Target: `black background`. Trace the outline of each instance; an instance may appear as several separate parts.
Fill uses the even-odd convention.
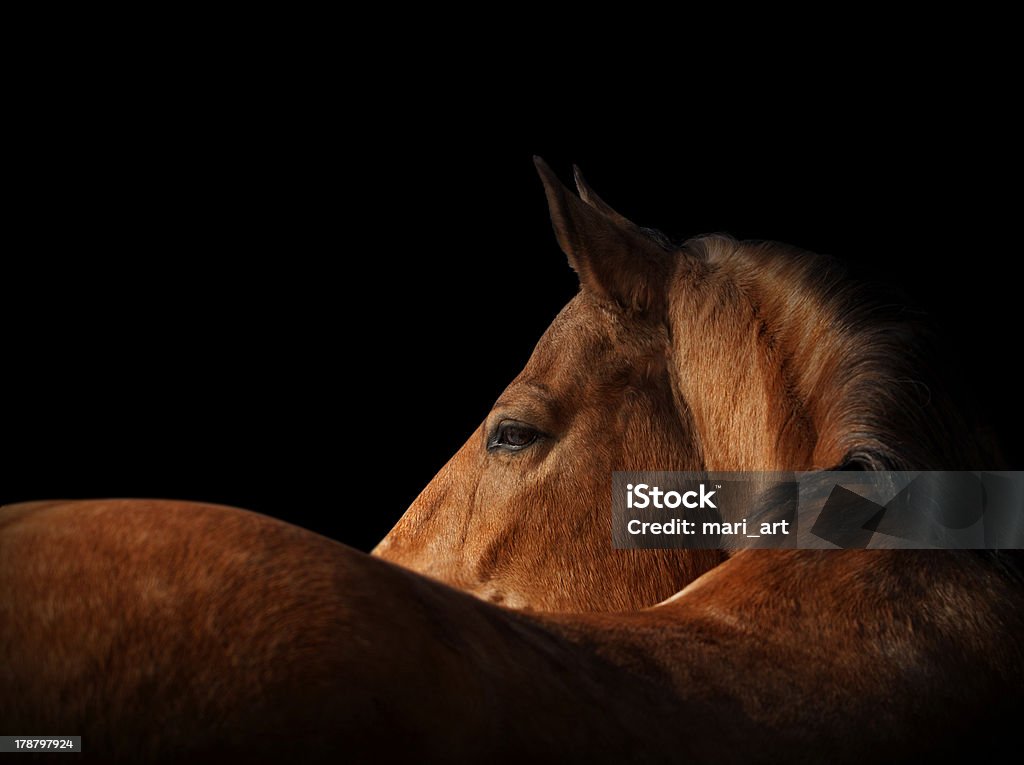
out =
[[[712,231],[779,240],[846,258],[858,274],[902,285],[943,324],[963,376],[975,381],[986,414],[995,420],[1015,467],[1024,466],[1016,439],[1022,425],[1011,361],[1019,353],[1018,208],[1004,184],[1011,178],[1009,128],[984,104],[964,104],[961,97],[877,102],[866,94],[825,106],[811,99],[755,105],[735,102],[609,103],[629,130],[523,97],[512,101],[467,91],[449,100],[388,93],[371,103],[343,88],[328,92],[274,86],[175,88],[172,77],[147,82],[145,92],[117,85],[98,93],[70,76],[60,121],[44,121],[22,152],[30,167],[16,212],[24,229],[8,245],[0,284],[4,327],[1,502],[60,497],[153,496],[227,503],[276,515],[368,550],[477,425],[577,284],[553,237],[531,155],[540,153],[566,181],[575,161],[604,199],[640,225],[658,227],[675,239]]]

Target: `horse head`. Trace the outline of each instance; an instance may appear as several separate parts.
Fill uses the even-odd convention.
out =
[[[914,383],[918,329],[903,314],[871,302],[831,259],[770,242],[738,242],[726,236],[702,236],[677,247],[615,212],[576,175],[578,196],[565,188],[542,160],[537,161],[558,243],[579,277],[580,289],[544,333],[524,369],[500,396],[483,422],[413,503],[373,554],[507,606],[543,610],[633,610],[658,603],[725,559],[723,552],[703,550],[615,550],[610,543],[611,473],[620,470],[785,470],[949,467],[947,417],[936,418],[925,387]],[[916,433],[913,445],[900,434]]]

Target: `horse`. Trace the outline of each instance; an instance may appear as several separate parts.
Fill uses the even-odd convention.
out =
[[[1017,555],[982,551],[840,550],[615,550],[610,544],[610,484],[612,471],[968,469],[992,467],[985,444],[940,385],[925,351],[926,328],[893,305],[876,303],[831,260],[782,245],[705,235],[676,246],[616,213],[576,174],[576,195],[537,159],[557,241],[579,278],[580,288],[542,336],[532,356],[473,433],[369,556],[270,517],[232,508],[163,500],[101,500],[31,503],[0,508],[0,720],[8,731],[83,734],[83,748],[115,761],[214,761],[229,755],[266,763],[280,758],[520,762],[525,758],[610,762],[914,761],[1014,744],[1012,722],[1024,698],[1024,580]]]

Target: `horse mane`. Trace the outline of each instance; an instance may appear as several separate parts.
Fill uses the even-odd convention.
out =
[[[789,394],[799,399],[814,425],[819,445],[815,453],[842,455],[838,465],[815,465],[832,469],[908,470],[997,469],[998,453],[993,437],[975,420],[965,391],[957,389],[956,382],[927,315],[913,308],[897,289],[855,280],[840,260],[779,243],[767,241],[741,241],[717,233],[687,240],[679,249],[710,272],[724,269],[752,304],[766,342],[783,365]]]

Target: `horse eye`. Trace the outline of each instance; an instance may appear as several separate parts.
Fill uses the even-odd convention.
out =
[[[523,449],[536,441],[540,435],[538,431],[527,425],[515,422],[503,422],[499,426],[488,446],[492,449],[497,448],[502,448],[513,451]]]

